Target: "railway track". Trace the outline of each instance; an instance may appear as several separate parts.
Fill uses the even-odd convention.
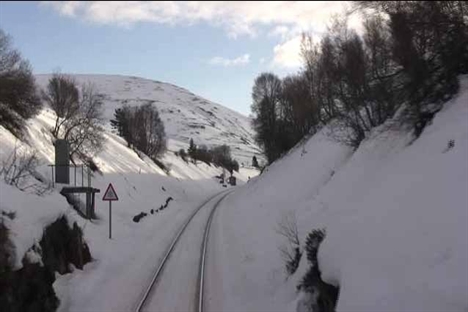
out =
[[[219,193],[209,198],[199,206],[195,210],[181,227],[174,237],[152,277],[150,284],[147,287],[143,295],[140,299],[134,311],[137,312],[144,312],[147,307],[148,303],[155,294],[157,286],[172,254],[180,239],[193,219],[202,211],[204,207],[210,207],[212,202],[215,202],[210,212],[204,227],[203,238],[200,251],[198,270],[198,280],[196,286],[196,298],[191,299],[198,301],[194,305],[196,311],[201,312],[203,311],[204,278],[205,273],[207,245],[209,238],[210,229],[214,214],[217,208],[224,198],[234,190],[228,190]]]

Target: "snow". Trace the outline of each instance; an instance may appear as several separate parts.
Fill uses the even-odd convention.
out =
[[[278,247],[283,243],[282,237],[274,231],[283,215],[292,212],[296,216],[302,245],[311,229],[325,228],[327,235],[319,250],[319,265],[324,281],[341,287],[336,311],[466,311],[468,307],[468,143],[468,77],[461,77],[462,84],[460,94],[446,105],[416,141],[408,131],[395,129],[391,122],[377,129],[354,151],[327,138],[326,128],[273,164],[260,176],[252,180],[230,195],[215,217],[212,238],[214,242],[209,248],[208,292],[211,298],[207,304],[208,310],[265,311],[289,311],[302,310],[309,296],[296,292],[296,286],[310,265],[303,255],[298,271],[287,279]],[[447,149],[449,140],[455,140],[454,148]]]
[[[10,239],[15,247],[16,256],[15,254],[13,265],[15,269],[22,268],[21,260],[26,253],[34,244],[39,242],[43,232],[43,228],[54,221],[62,214],[67,211],[58,206],[55,202],[59,201],[63,202],[63,198],[57,194],[52,194],[39,199],[40,203],[38,206],[38,196],[20,191],[12,186],[5,184],[3,180],[0,180],[0,210],[8,212],[11,211],[16,211],[16,218],[7,224],[10,231]]]
[[[278,248],[285,242],[275,229],[285,215],[295,214],[302,245],[311,229],[325,228],[327,234],[317,253],[323,280],[341,287],[336,311],[467,311],[468,304],[468,77],[464,76],[458,96],[447,103],[416,141],[408,130],[397,129],[391,121],[373,131],[356,151],[329,139],[326,127],[270,166],[258,177],[252,168],[244,167],[237,176],[241,185],[224,200],[214,215],[207,252],[205,308],[209,311],[303,311],[311,296],[295,289],[310,265],[304,255],[295,274],[287,278]],[[162,160],[172,168],[170,177],[148,159],[127,148],[124,140],[107,130],[104,150],[95,158],[104,175],[95,175],[92,184],[103,191],[111,181],[119,197],[112,207],[112,240],[108,239],[108,203],[101,201],[102,193],[98,194],[96,209],[98,220],[87,221],[78,216],[58,193],[60,185],[43,197],[20,191],[0,181],[0,210],[16,211],[16,218],[5,222],[15,246],[15,264],[18,269],[25,254],[32,262],[41,260],[29,248],[39,241],[44,227],[63,214],[83,228],[94,260],[82,270],[75,270],[72,274],[58,275],[54,287],[61,301],[59,311],[127,311],[132,309],[149,282],[167,247],[180,226],[200,203],[224,189],[214,178],[222,170],[208,165],[186,163],[172,152],[186,146],[190,137],[208,144],[227,143],[233,148],[234,155],[250,162],[257,148],[250,144],[241,144],[236,126],[230,126],[226,118],[240,118],[227,110],[215,121],[221,126],[203,132],[189,127],[187,121],[194,117],[200,123],[207,121],[202,109],[190,107],[192,94],[176,86],[129,77],[92,75],[76,77],[94,79],[106,95],[106,117],[126,99],[131,103],[142,103],[149,98],[156,100],[168,125],[169,151]],[[198,258],[199,227],[206,219],[207,211],[197,218],[176,252],[176,261],[168,263],[168,275],[164,276],[155,307],[185,309],[185,302],[178,302],[176,294],[192,296],[193,286],[173,290],[184,281],[193,281],[196,274],[189,269]],[[40,173],[49,180],[54,151],[48,130],[54,121],[54,114],[45,108],[40,115],[27,122],[28,144],[19,142],[7,131],[0,126],[0,160],[4,161],[15,147],[39,150],[41,162]],[[169,196],[174,198],[167,209],[155,215],[149,214],[138,223],[131,221],[134,215],[161,206]],[[241,136],[251,133],[245,120]],[[215,111],[216,105],[207,101],[204,105]],[[449,140],[454,140],[454,147],[448,148]],[[176,109],[184,112],[182,117],[175,113]],[[225,136],[231,129],[236,136]]]
[[[192,135],[187,129],[187,115],[174,114],[178,122],[166,121],[170,149],[161,160],[171,168],[169,176],[146,156],[140,157],[132,150],[127,148],[125,141],[114,133],[106,125],[104,149],[94,159],[103,174],[95,174],[92,179],[92,186],[101,190],[96,199],[96,212],[98,220],[91,221],[82,219],[67,203],[65,198],[58,193],[64,185],[58,184],[43,196],[21,191],[0,180],[0,210],[16,212],[16,219],[4,221],[10,231],[15,250],[13,266],[17,269],[22,268],[21,260],[25,257],[34,262],[40,262],[38,255],[29,249],[40,241],[45,227],[64,214],[71,226],[75,221],[84,231],[84,237],[90,248],[93,260],[81,270],[74,270],[73,274],[58,275],[54,287],[61,302],[59,311],[94,311],[131,310],[149,281],[150,275],[160,260],[174,234],[195,208],[209,196],[225,190],[214,177],[222,173],[221,168],[200,163],[194,164],[185,162],[173,152],[181,146],[188,147],[188,140],[182,140],[183,135]],[[0,163],[5,162],[15,148],[22,152],[37,152],[40,162],[38,172],[51,183],[51,165],[55,159],[50,130],[55,121],[55,114],[46,106],[39,115],[27,121],[25,141],[21,142],[0,125]],[[160,86],[158,98],[171,107],[193,111],[184,98],[191,96],[199,98],[185,90],[171,85],[134,78],[115,76],[78,76],[81,81],[92,79],[105,93],[107,99],[117,98],[124,100],[129,94],[119,88],[119,83],[131,79],[136,98],[145,87]],[[239,143],[238,137],[222,135],[222,131],[240,129],[240,135],[251,140],[252,135],[248,119],[219,105],[207,101],[206,106],[219,111],[217,130],[210,130],[207,135],[194,136],[200,143],[225,144],[232,146],[234,155],[249,161],[258,149],[254,144]],[[108,183],[112,183],[120,200],[112,204],[112,240],[108,239],[109,223],[108,203],[101,200]],[[239,185],[258,174],[258,170],[245,166],[235,175]],[[165,210],[153,215],[149,211],[158,208],[170,197],[174,198]],[[117,104],[110,100],[104,103],[107,118],[112,113]],[[191,122],[207,122],[212,118],[195,114],[190,117]],[[138,223],[133,222],[132,218],[141,212],[147,212],[147,216]],[[77,184],[82,185],[81,169],[77,169]],[[70,170],[71,185],[75,183],[75,171]],[[84,194],[79,198],[84,202]],[[83,184],[87,185],[86,175]]]
[[[148,282],[148,272],[152,272],[173,235],[195,206],[207,196],[225,189],[212,177],[220,173],[220,169],[200,164],[188,164],[169,154],[165,159],[179,165],[173,173],[186,178],[168,177],[147,159],[142,160],[123,145],[119,145],[110,134],[104,152],[97,157],[105,174],[93,177],[92,185],[102,190],[96,199],[96,212],[98,220],[90,222],[79,217],[58,192],[63,185],[56,185],[55,190],[40,197],[34,194],[21,191],[0,181],[0,210],[16,212],[16,218],[7,223],[15,249],[15,269],[22,267],[21,260],[24,256],[34,259],[28,250],[41,239],[44,228],[65,213],[70,223],[76,222],[84,231],[85,238],[91,250],[93,261],[85,266],[84,271],[76,270],[73,274],[59,275],[54,285],[61,302],[60,310],[98,311],[122,309],[126,310],[131,309],[141,290]],[[38,170],[46,177],[50,179],[50,170],[47,159],[54,157],[46,153],[52,151],[47,134],[42,137],[36,135],[32,141],[33,147],[43,145],[47,147],[40,150],[42,163]],[[111,181],[119,197],[119,201],[113,203],[112,214],[112,240],[108,240],[108,203],[100,200],[104,191]],[[4,129],[0,127],[0,139],[2,143],[1,156],[4,161],[17,143],[23,149],[29,149],[26,145],[16,141],[12,135]],[[158,209],[169,197],[173,198],[167,209],[155,215],[150,215],[150,209]],[[143,211],[149,214],[137,224],[132,221],[133,216]],[[120,148],[117,153],[109,152],[109,146]],[[32,120],[33,129],[38,128],[37,121]],[[37,118],[40,123],[46,111]],[[81,185],[81,177],[79,173],[77,183]]]
[[[251,122],[249,118],[228,108],[212,102],[194,94],[187,90],[171,84],[130,76],[106,75],[72,75],[79,84],[91,83],[95,85],[99,93],[103,95],[104,115],[106,122],[113,118],[115,109],[125,105],[141,105],[149,103],[157,107],[164,123],[167,136],[169,140],[169,150],[175,152],[181,148],[188,149],[190,137],[198,145],[204,144],[208,146],[228,144],[235,159],[241,164],[248,165],[252,163],[252,158],[255,153],[260,162],[265,160],[254,140]],[[36,75],[36,80],[39,86],[45,88],[51,75]]]
[[[193,219],[188,225],[174,249],[168,262],[165,267],[162,275],[158,280],[152,291],[152,295],[149,299],[144,308],[145,311],[192,311],[197,310],[198,297],[198,277],[199,273],[198,269],[200,260],[200,249],[202,245],[206,223],[213,208],[226,194],[216,196],[195,215]]]
[[[100,213],[103,219],[99,224],[87,223],[83,220],[79,225],[83,226],[85,231],[85,238],[89,244],[94,261],[86,266],[84,271],[77,270],[71,275],[64,275],[57,280],[56,287],[62,300],[61,311],[112,311],[116,310],[127,311],[132,310],[144,289],[149,283],[151,275],[161,260],[167,247],[175,233],[195,207],[205,196],[208,192],[202,189],[186,188],[186,194],[180,187],[181,195],[171,191],[171,196],[176,199],[170,202],[169,207],[156,215],[149,214],[137,224],[132,221],[132,217],[141,210],[132,207],[145,207],[140,203],[120,201],[113,203],[112,232],[112,240],[108,240],[108,204],[99,202]],[[146,212],[162,203],[165,197],[143,194],[148,202]],[[119,194],[119,186],[115,188],[120,197],[124,194]],[[147,182],[142,181],[142,185],[151,181],[149,176]],[[166,183],[165,187],[170,188]]]

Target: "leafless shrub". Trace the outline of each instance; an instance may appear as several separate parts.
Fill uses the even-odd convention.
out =
[[[286,271],[290,276],[296,271],[300,261],[302,255],[299,238],[296,218],[294,212],[288,212],[283,214],[281,218],[278,222],[275,231],[285,239],[285,243],[284,243],[278,247],[282,257],[286,264]]]
[[[5,216],[9,218],[10,220],[14,220],[16,217],[16,212],[14,211],[5,212],[7,211],[1,211],[1,216]]]
[[[186,163],[187,161],[187,154],[184,149],[181,148],[179,151],[180,152],[176,152],[178,156],[180,156]]]
[[[6,184],[11,185],[22,191],[28,191],[32,190],[36,195],[42,195],[51,190],[51,185],[41,178],[36,169],[39,164],[39,160],[36,153],[19,152],[16,145],[14,149],[7,159],[2,162],[2,166],[0,169],[0,177],[2,177]]]

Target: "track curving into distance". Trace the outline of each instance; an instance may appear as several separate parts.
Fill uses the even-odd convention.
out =
[[[148,304],[154,294],[155,287],[159,282],[170,257],[174,250],[182,235],[196,215],[202,210],[202,208],[207,206],[216,198],[218,198],[210,212],[208,219],[204,227],[203,240],[200,252],[198,272],[198,281],[196,287],[197,296],[194,298],[197,302],[196,309],[199,312],[203,312],[203,303],[204,281],[206,258],[206,252],[210,229],[214,214],[217,208],[223,199],[234,190],[226,190],[212,196],[195,209],[195,210],[181,227],[170,244],[163,258],[152,277],[150,284],[148,285],[144,294],[139,301],[134,311],[139,312],[144,311]]]

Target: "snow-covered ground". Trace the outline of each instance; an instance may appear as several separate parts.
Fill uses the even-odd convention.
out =
[[[0,210],[17,212],[14,220],[3,218],[10,231],[12,241],[15,247],[15,268],[20,269],[22,260],[29,248],[40,241],[44,228],[65,213],[70,223],[76,221],[83,230],[93,258],[92,262],[86,265],[83,271],[77,270],[72,274],[58,275],[54,286],[61,303],[59,311],[126,311],[132,309],[148,282],[151,274],[177,230],[196,207],[208,197],[225,189],[214,177],[222,173],[222,169],[199,162],[195,165],[185,162],[172,152],[182,146],[187,147],[188,140],[184,141],[184,135],[191,136],[189,121],[184,119],[197,107],[183,107],[189,103],[173,97],[201,99],[187,91],[174,86],[135,78],[110,76],[91,76],[104,83],[97,85],[107,92],[112,89],[115,94],[105,93],[107,99],[117,97],[124,100],[128,94],[119,93],[119,82],[132,81],[129,88],[139,90],[144,83],[156,88],[161,102],[169,106],[161,109],[164,120],[170,113],[173,119],[166,118],[165,122],[169,140],[169,150],[161,160],[172,169],[169,176],[148,158],[141,158],[132,150],[127,148],[125,141],[106,127],[104,149],[94,158],[103,175],[96,174],[92,179],[92,186],[101,190],[96,199],[96,212],[99,219],[91,222],[81,218],[67,203],[64,197],[58,193],[63,185],[56,185],[52,191],[42,196],[38,196],[29,192],[23,192],[6,184],[0,178]],[[40,163],[37,171],[48,181],[53,177],[49,165],[54,162],[54,151],[50,130],[55,121],[55,114],[46,106],[39,115],[27,121],[25,142],[20,141],[0,125],[0,164],[6,161],[16,146],[20,153],[37,151]],[[248,119],[221,106],[206,101],[205,105],[220,112],[218,118],[208,115],[203,117],[200,112],[191,115],[190,121],[201,123],[216,119],[217,127],[193,137],[198,144],[226,144],[232,147],[235,159],[249,159],[249,165],[257,147],[253,144],[238,143],[241,136],[251,140],[251,131],[248,127]],[[120,200],[112,205],[112,240],[108,240],[109,220],[108,203],[101,200],[104,190],[112,182]],[[259,173],[256,169],[246,166],[240,168],[240,172],[235,174],[238,184],[242,184]],[[150,210],[159,208],[169,197],[173,198],[167,209],[154,215],[150,214]],[[111,116],[117,104],[110,100],[105,100],[106,117]],[[136,223],[131,219],[142,211],[149,215]],[[179,112],[167,113],[168,107],[187,110],[185,115]],[[222,131],[234,131],[238,129],[237,137],[224,135]],[[81,169],[77,169],[77,184],[82,185]],[[75,184],[74,170],[71,170],[71,183]],[[144,95],[144,91],[135,93],[135,97]],[[239,126],[225,126],[238,121]],[[78,76],[80,81],[89,77]],[[86,176],[83,185],[88,185]]]
[[[275,230],[283,215],[295,214],[302,245],[307,234],[313,229],[325,228],[327,235],[317,254],[324,281],[341,286],[337,311],[468,311],[468,77],[463,77],[460,94],[445,105],[418,139],[413,141],[409,131],[398,130],[389,123],[374,131],[355,152],[329,139],[325,129],[272,165],[260,176],[250,181],[228,197],[215,216],[209,249],[207,290],[209,297],[207,304],[208,311],[295,311],[301,298],[296,292],[296,287],[310,265],[303,254],[298,271],[287,280],[283,263],[278,247],[285,241]],[[448,149],[449,140],[454,140],[454,148]]]
[[[327,233],[318,255],[322,279],[340,287],[337,311],[468,311],[468,77],[463,77],[460,94],[445,105],[416,141],[409,132],[393,127],[391,121],[373,132],[356,151],[328,139],[325,128],[267,168],[261,176],[250,179],[229,195],[215,213],[208,248],[205,304],[208,311],[295,311],[303,296],[296,292],[296,286],[309,267],[304,254],[296,274],[287,279],[278,247],[285,242],[275,229],[284,216],[294,214],[297,220],[301,243],[312,229],[325,228]],[[109,182],[113,182],[120,199],[113,206],[113,240],[108,240],[108,206],[98,198],[96,208],[99,220],[91,222],[80,219],[56,191],[41,197],[17,190],[0,181],[0,210],[15,210],[18,216],[12,221],[6,220],[16,247],[17,267],[28,248],[40,239],[43,227],[62,214],[82,226],[94,260],[81,270],[58,277],[54,285],[61,302],[60,311],[129,311],[135,304],[169,242],[182,223],[204,199],[224,189],[212,176],[221,173],[219,169],[201,164],[187,164],[170,152],[162,159],[172,167],[170,178],[148,159],[141,159],[115,134],[108,132],[105,150],[95,158],[104,173],[93,178],[93,185],[103,191]],[[27,125],[30,146],[38,150],[43,163],[39,171],[47,178],[51,176],[47,164],[53,161],[53,149],[48,131],[54,116],[47,108]],[[0,126],[0,160],[4,160],[16,144],[13,136]],[[131,220],[134,215],[161,206],[169,196],[174,198],[167,209],[155,215],[150,214],[137,224]],[[241,182],[255,175],[255,171],[245,168],[238,176]],[[177,136],[168,136],[174,145],[181,144]],[[450,139],[455,145],[448,149]]]

